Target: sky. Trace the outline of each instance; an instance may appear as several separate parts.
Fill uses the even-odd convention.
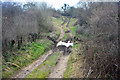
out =
[[[53,7],[55,7],[57,9],[61,8],[61,5],[62,7],[64,3],[71,5],[69,6],[74,6],[80,1],[78,0],[44,0],[42,1],[48,2],[48,3],[53,5]]]
[[[75,6],[79,1],[86,2],[86,1],[89,2],[89,1],[92,2],[90,1],[94,2],[92,1],[97,2],[116,2],[120,1],[120,0],[0,0],[3,2],[20,2],[24,3],[29,2],[48,2],[46,3],[56,9],[60,9],[61,7],[61,5],[62,7],[64,3],[69,4],[69,6]]]
[[[24,2],[22,3],[27,2],[46,2],[50,5],[56,9],[60,9],[61,7],[61,5],[62,7],[64,3],[71,5],[69,6],[74,6],[81,0],[3,0],[1,1],[10,2]]]

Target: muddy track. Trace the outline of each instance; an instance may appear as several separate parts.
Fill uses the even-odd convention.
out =
[[[39,67],[44,61],[46,61],[47,58],[51,55],[52,55],[53,51],[52,53],[52,50],[49,51],[41,57],[39,57],[41,58],[37,60],[33,62],[33,63],[26,67],[16,72],[16,74],[15,74],[10,78],[24,78],[35,69]]]
[[[64,37],[64,32],[62,24],[61,27],[59,27],[61,31],[60,36],[56,41],[58,42],[59,41]]]
[[[67,54],[67,53],[69,52],[63,52],[63,54],[66,54],[68,55],[62,55],[60,58],[60,59],[57,64],[54,68],[53,70],[47,78],[64,78],[64,74],[67,68],[67,66],[70,54]],[[70,31],[69,36],[72,37],[72,34],[68,26],[70,22],[70,17],[69,20],[67,24],[66,28]],[[63,27],[62,25],[61,30],[62,33],[64,33]],[[64,36],[65,35],[61,34],[62,37],[60,38],[61,40]],[[58,38],[58,40],[59,40],[59,39]],[[62,32],[62,31],[63,31],[63,32]]]
[[[63,38],[65,33],[63,27],[63,25],[67,22],[67,18],[66,18],[59,28],[60,28],[61,32],[59,37],[56,41],[58,42],[59,41]]]
[[[62,26],[67,22],[67,18],[65,18],[64,22],[60,25]]]
[[[46,61],[48,57],[52,55],[53,52],[54,54],[54,50],[52,49],[49,51],[41,57],[39,57],[41,58],[37,60],[32,63],[26,67],[25,67],[22,69],[18,71],[14,74],[13,74],[11,78],[24,78],[35,69],[39,67],[42,63]],[[63,25],[62,23],[60,27],[59,27],[61,31],[59,38],[56,40],[58,41],[64,37],[64,33],[63,26],[67,21],[65,21],[68,19],[65,19],[64,23],[63,21]]]
[[[64,24],[67,23],[66,27],[69,32],[70,30],[69,35],[69,37],[72,38],[72,34],[71,31],[68,26],[69,26],[70,20],[72,18],[69,18],[68,22],[66,17],[65,21],[61,24],[61,27],[59,27],[61,31],[60,37],[56,40],[57,42],[61,40],[64,36],[65,33],[63,27]]]
[[[50,74],[48,77],[49,78],[63,78],[64,76],[64,74],[66,70],[69,57],[69,55],[64,55],[66,56],[61,56],[61,57],[57,64],[54,68],[54,69]]]

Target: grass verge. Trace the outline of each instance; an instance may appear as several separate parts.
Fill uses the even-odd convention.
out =
[[[39,57],[45,53],[50,49],[50,45],[53,43],[47,39],[42,39],[40,40],[36,40],[36,42],[30,43],[29,43],[26,45],[21,47],[21,49],[12,51],[12,53],[12,55],[8,55],[11,54],[11,53],[8,53],[10,52],[3,54],[4,56],[2,66],[2,77],[5,78],[9,77],[13,74],[18,70],[19,70],[25,66],[26,66],[31,63],[35,60],[39,58]]]
[[[82,63],[83,59],[82,60],[83,56],[81,55],[81,51],[82,52],[80,48],[81,46],[81,44],[77,44],[73,46],[72,49],[72,53],[70,55],[67,68],[65,74],[64,73],[64,78],[78,78],[83,76],[81,67],[84,65],[82,64],[83,62]]]
[[[69,39],[69,33],[65,33],[63,39],[63,41],[67,39],[68,37]]]
[[[61,18],[57,18],[53,17],[52,18],[53,23],[58,23],[54,25],[58,26],[62,26],[61,25],[63,22]]]
[[[65,27],[63,27],[64,32],[67,31],[67,28]]]
[[[74,26],[74,24],[76,21],[76,19],[72,18],[71,19],[69,25],[69,27],[71,31],[73,36],[76,36],[76,31],[79,26],[78,25]]]

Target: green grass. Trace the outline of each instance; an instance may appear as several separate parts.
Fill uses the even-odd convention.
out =
[[[65,21],[66,17],[66,16],[62,16],[62,17]]]
[[[63,27],[64,32],[67,31],[67,28],[65,27]]]
[[[57,30],[53,33],[57,33],[57,35],[58,35],[56,39],[60,36],[61,31],[59,27],[60,27],[63,22],[61,19],[59,19],[52,17],[52,21],[54,26],[56,29]]]
[[[72,48],[72,53],[71,53],[68,61],[68,65],[66,71],[64,75],[64,78],[71,78],[74,73],[76,73],[76,67],[74,62],[77,60],[78,61],[76,58],[77,53],[78,54],[75,49],[79,49],[80,48],[80,44],[75,44]]]
[[[76,31],[79,26],[78,25],[74,26],[73,26],[76,20],[75,18],[71,18],[69,25],[69,27],[71,31],[73,36],[76,36]]]
[[[74,44],[76,45],[73,45],[72,49],[76,48],[79,44]]]
[[[73,18],[71,18],[69,25],[69,27],[71,31],[73,36],[76,36],[80,38],[85,39],[87,38],[87,36],[82,34],[76,34],[76,30],[78,29],[79,25],[74,26],[74,22],[75,23],[77,19]]]
[[[72,75],[75,69],[75,68],[72,67],[72,57],[70,55],[69,59],[68,64],[66,71],[64,75],[64,78],[68,78],[71,74]]]
[[[63,39],[63,41],[67,39],[68,37],[69,39],[69,33],[65,33]]]
[[[2,76],[4,78],[9,77],[13,74],[18,70],[24,67],[25,66],[26,66],[31,63],[35,60],[39,58],[39,57],[45,53],[50,49],[50,44],[51,46],[52,42],[46,39],[40,39],[42,40],[37,40],[37,41],[32,43],[28,43],[26,46],[22,46],[21,49],[13,51],[12,53],[14,53],[14,55],[8,55],[11,53],[5,53],[4,56],[10,56],[7,58],[3,58],[3,62],[2,69],[3,67]]]
[[[57,23],[58,27],[59,25],[60,27],[63,22],[61,19],[60,17],[60,19],[58,18],[52,17],[53,22]]]
[[[71,18],[70,22],[68,27],[69,27],[73,36],[76,36],[76,31],[79,26],[78,25],[74,26],[72,25],[75,23],[76,19],[72,18]],[[65,40],[69,37],[69,33],[65,33],[64,38],[63,36],[63,40]],[[67,28],[66,27],[67,23],[66,23],[63,28],[65,32],[66,30],[67,32]]]
[[[77,19],[73,18],[71,18],[70,21],[69,25],[73,26],[75,22]]]
[[[59,26],[61,26],[61,24],[64,22],[60,19],[59,19],[52,17],[53,22],[55,22],[57,24],[59,25],[57,25],[56,26],[60,25]],[[64,38],[63,36],[63,40],[65,40],[69,37],[69,33],[65,33]],[[64,31],[67,31],[66,25],[68,24],[66,22],[63,27]],[[61,16],[65,19],[66,17]],[[57,32],[60,34],[60,31]]]
[[[64,25],[64,27],[66,27],[68,23],[67,21]]]
[[[73,66],[73,63],[71,63],[75,60],[73,59],[75,58],[71,57],[75,55],[73,51],[70,55],[67,68],[65,74],[64,73],[64,78],[68,78],[70,76],[74,73],[75,69]],[[78,44],[77,44],[73,46],[72,49],[74,49],[78,47]]]
[[[78,27],[78,25],[76,26],[71,26],[69,27],[71,31],[73,36],[76,36],[76,31]]]
[[[28,78],[46,78],[49,74],[53,68],[56,64],[56,63],[60,56],[60,53],[56,52],[51,56],[44,62],[36,69],[31,73],[27,76],[25,77]]]

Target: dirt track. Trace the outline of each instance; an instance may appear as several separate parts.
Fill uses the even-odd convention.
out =
[[[48,77],[49,78],[64,78],[64,74],[67,68],[67,66],[70,54],[66,55],[62,55],[60,58],[60,59],[57,64],[54,68],[54,69],[50,74]],[[61,34],[59,38],[61,39],[58,39],[58,41],[63,38],[65,33],[63,29],[63,26],[60,27],[61,31]],[[70,18],[69,20],[66,27],[68,31],[69,30],[70,31],[69,36],[72,37],[72,34],[68,26],[70,21]],[[66,54],[68,53],[63,53]]]
[[[64,76],[64,74],[66,70],[69,57],[69,55],[65,55],[67,56],[62,56],[59,61],[58,63],[54,68],[53,73],[52,71],[48,77],[49,78],[63,78]]]
[[[45,54],[39,59],[33,62],[33,63],[26,67],[17,72],[15,72],[17,73],[13,75],[12,78],[24,78],[35,69],[41,65],[51,54],[52,56],[53,51],[52,53],[52,50],[49,51]]]
[[[10,78],[24,78],[35,69],[39,67],[45,60],[46,62],[47,57],[48,58],[51,54],[52,56],[53,50],[51,50],[49,51],[41,57],[39,57],[41,58],[37,60],[32,63],[26,67],[25,67],[22,69],[16,72],[16,74],[15,74]],[[66,70],[69,57],[69,55],[64,56],[66,55],[62,55],[56,66],[55,65],[54,69],[49,76],[49,78],[63,78],[64,76],[64,74]],[[65,23],[60,26],[62,27],[59,27],[61,31],[59,38],[58,37],[57,41],[61,40],[64,36],[65,33],[63,29],[63,26],[67,21]],[[68,26],[67,29],[69,29]],[[73,34],[71,33],[70,33],[71,35]]]

